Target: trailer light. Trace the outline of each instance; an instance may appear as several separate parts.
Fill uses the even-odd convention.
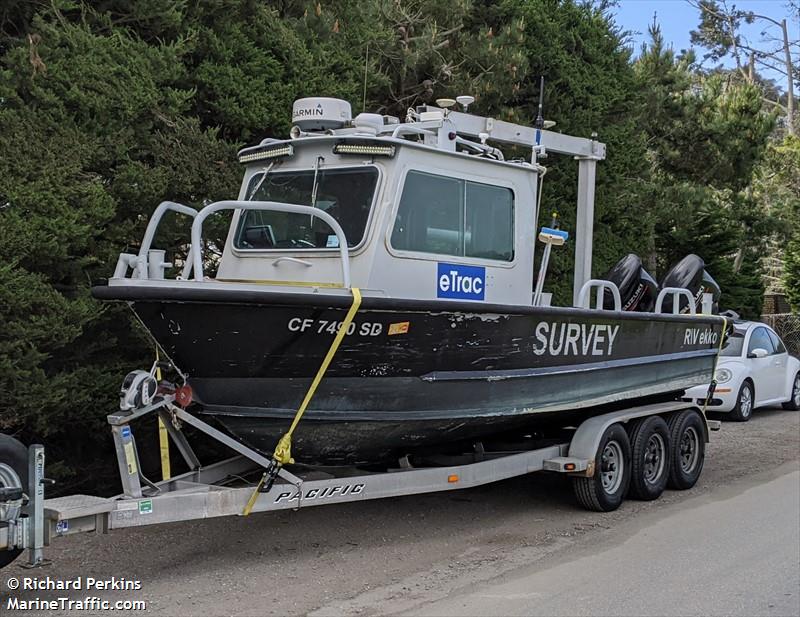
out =
[[[294,153],[294,147],[290,144],[286,144],[286,145],[264,149],[259,149],[250,152],[240,153],[238,157],[238,161],[243,164],[247,163],[284,157],[291,157]]]
[[[448,476],[448,483],[457,483],[459,480],[459,476],[455,474],[453,474]]]
[[[351,143],[343,143],[335,143],[333,150],[334,154],[355,155],[383,156],[392,157],[395,155],[395,146],[391,145],[378,145]]]
[[[575,471],[576,467],[575,463],[566,463],[564,466],[565,471]]]

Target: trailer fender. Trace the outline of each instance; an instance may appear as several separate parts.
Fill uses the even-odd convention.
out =
[[[577,429],[570,443],[567,458],[582,463],[577,469],[586,469],[575,474],[590,477],[594,476],[594,464],[601,437],[609,426],[616,423],[625,423],[631,420],[645,416],[666,414],[692,408],[702,415],[702,411],[694,405],[689,405],[684,402],[671,402],[654,404],[616,411],[592,417],[581,423]],[[709,442],[709,430],[706,422],[703,422],[705,442]]]

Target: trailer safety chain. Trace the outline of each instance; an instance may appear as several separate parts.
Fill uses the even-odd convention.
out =
[[[288,431],[281,437],[274,450],[272,459],[244,510],[242,515],[247,516],[255,504],[259,493],[267,492],[271,489],[280,470],[284,465],[294,463],[291,453],[291,441],[293,433],[303,416],[350,326],[360,306],[362,298],[359,288],[351,287],[353,300],[344,320],[341,325],[301,404],[296,413]]]
[[[727,338],[728,321],[726,317],[722,317],[723,321],[723,326],[720,337],[720,341],[718,349],[714,359],[712,374],[712,379],[708,388],[702,411],[704,418],[706,415],[707,407],[708,407],[713,397],[717,385],[716,376],[716,371],[720,355]]]

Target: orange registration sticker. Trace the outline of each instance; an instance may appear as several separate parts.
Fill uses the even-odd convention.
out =
[[[406,321],[406,322],[393,323],[389,325],[388,334],[389,336],[407,333],[409,330],[410,322]]]

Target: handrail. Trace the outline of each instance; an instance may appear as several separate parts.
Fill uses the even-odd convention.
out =
[[[489,146],[483,143],[477,143],[467,139],[457,136],[455,140],[457,144],[460,144],[475,151],[481,152],[485,155],[492,156],[497,160],[504,161],[504,156],[500,150],[491,146]]]
[[[428,130],[422,129],[418,127],[409,126],[406,124],[400,124],[392,130],[391,138],[397,138],[401,137],[403,133],[423,135],[424,136],[428,136],[432,133]]]
[[[684,288],[670,287],[661,288],[656,300],[655,311],[657,313],[661,313],[664,299],[667,294],[672,294],[673,305],[672,312],[674,314],[680,314],[680,295],[687,297],[689,310],[691,315],[696,315],[696,300],[690,291]]]
[[[287,256],[281,256],[272,261],[272,265],[276,266],[283,262],[289,262],[294,263],[308,267],[311,267],[313,264],[309,261],[293,257]]]
[[[195,218],[199,212],[195,209],[172,201],[162,201],[150,217],[139,252],[136,258],[136,264],[134,268],[134,278],[148,278],[146,274],[142,277],[142,273],[147,273],[147,268],[148,254],[156,233],[159,224],[165,212],[169,211],[173,211],[184,214]],[[184,278],[188,273],[188,265],[191,261],[191,252],[187,257],[187,267],[184,268]]]
[[[331,215],[320,209],[309,206],[281,203],[269,201],[254,201],[224,200],[207,205],[201,209],[193,221],[191,232],[191,239],[194,276],[195,281],[203,281],[203,266],[202,225],[207,216],[222,210],[243,210],[274,211],[308,215],[320,218],[331,227],[337,237],[339,244],[339,251],[342,263],[342,276],[344,288],[350,288],[349,251],[346,237],[340,225]]]
[[[621,299],[619,290],[616,284],[611,281],[598,279],[590,279],[584,283],[579,292],[577,306],[581,308],[589,309],[591,301],[591,289],[596,287],[598,290],[596,297],[596,310],[604,310],[603,306],[604,302],[604,294],[599,290],[610,289],[614,300],[614,311],[621,311]]]

